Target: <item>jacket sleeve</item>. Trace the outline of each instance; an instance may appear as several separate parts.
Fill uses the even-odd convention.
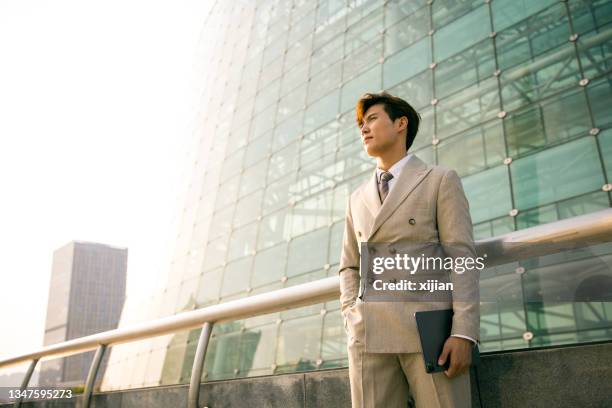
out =
[[[476,257],[473,235],[473,229],[468,202],[463,189],[460,178],[454,170],[448,170],[442,178],[438,192],[437,207],[437,219],[439,238],[447,257]],[[470,269],[461,274],[451,271],[451,281],[453,285],[453,308],[454,312],[451,335],[465,336],[478,340],[479,334],[480,313],[479,308],[480,301],[479,296],[479,269]]]
[[[360,276],[359,272],[360,258],[358,243],[354,230],[349,197],[346,208],[346,213],[345,226],[342,245],[341,257],[339,267],[340,289],[340,301],[342,313],[355,302],[359,292]]]

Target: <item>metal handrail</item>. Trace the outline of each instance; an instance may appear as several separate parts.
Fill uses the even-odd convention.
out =
[[[194,361],[193,373],[201,372],[209,337],[214,323],[241,319],[291,309],[338,299],[340,292],[339,276],[334,276],[319,280],[206,307],[198,310],[189,311],[124,328],[120,328],[44,347],[32,352],[0,359],[0,369],[27,361],[32,361],[30,371],[39,359],[46,357],[61,357],[95,349],[148,338],[190,329],[206,327],[202,330],[199,345],[200,351]],[[533,246],[540,249],[524,252],[524,246],[518,246],[514,244],[554,244],[561,249],[566,245],[577,247],[612,241],[612,207],[600,211],[530,228],[475,242],[478,254],[487,253],[490,265],[551,253],[551,246]],[[190,390],[189,406],[193,407],[192,402],[197,403],[199,386],[197,390]],[[92,384],[98,367],[90,371],[87,382]],[[199,381],[192,381],[191,387],[199,385]],[[21,388],[27,387],[27,378]]]

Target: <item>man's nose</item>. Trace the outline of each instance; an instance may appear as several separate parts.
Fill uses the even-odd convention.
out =
[[[366,124],[367,123],[364,123],[361,128],[361,133],[362,137],[366,135],[368,132],[369,134],[369,129]]]

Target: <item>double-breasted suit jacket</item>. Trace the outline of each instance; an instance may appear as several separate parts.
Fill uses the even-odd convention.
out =
[[[365,302],[358,297],[360,285],[360,242],[394,243],[401,242],[450,244],[475,258],[472,227],[468,204],[460,179],[455,171],[440,166],[428,165],[414,155],[406,163],[382,205],[378,193],[376,173],[350,195],[347,207],[345,228],[339,269],[341,288],[341,308],[350,342],[354,341],[364,343],[366,352],[379,353],[412,353],[421,351],[414,316],[415,311],[453,308],[454,312],[451,335],[463,335],[477,340],[479,336],[479,300],[478,273],[474,271],[462,276],[463,284],[455,286],[452,300],[441,302]]]

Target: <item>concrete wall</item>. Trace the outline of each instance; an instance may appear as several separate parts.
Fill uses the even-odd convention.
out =
[[[485,408],[536,407],[555,408],[572,407],[589,408],[612,407],[612,343],[585,346],[569,347],[523,352],[509,352],[483,356],[481,366],[472,371],[473,397],[473,406]],[[204,383],[201,387],[200,407],[218,408],[223,407],[274,407],[291,408],[350,407],[350,396],[347,369],[333,370]],[[188,386],[180,385],[98,394],[94,395],[92,406],[96,408],[116,407],[125,408],[145,407],[150,408],[173,408],[186,407]],[[50,408],[81,407],[80,401],[76,397],[71,401],[24,402],[23,407]]]

